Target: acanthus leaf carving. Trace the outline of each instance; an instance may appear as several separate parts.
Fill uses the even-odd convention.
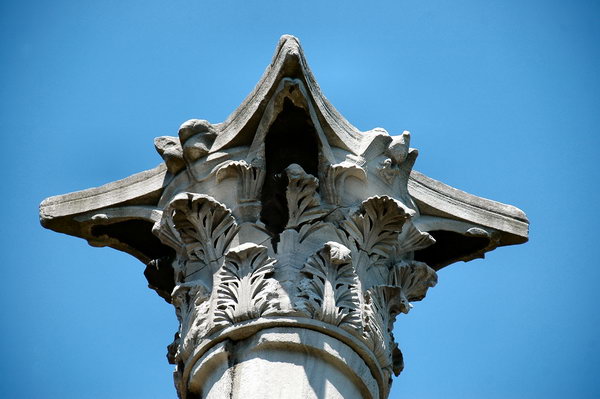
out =
[[[361,209],[353,214],[348,220],[342,221],[341,226],[344,231],[356,242],[357,247],[370,254],[377,254],[383,257],[389,256],[392,252],[397,242],[397,238],[406,220],[410,218],[412,211],[405,207],[400,203],[392,198],[387,196],[375,196],[369,198],[362,203]]]
[[[286,228],[297,228],[304,224],[311,222],[326,215],[328,211],[320,207],[320,199],[317,193],[318,183],[318,179],[304,171],[302,167],[296,164],[291,164],[285,170],[288,180],[288,185],[286,191],[286,196],[289,216]]]
[[[330,324],[344,328],[356,334],[361,328],[361,320],[359,291],[359,282],[352,265],[350,250],[341,244],[334,242],[327,242],[322,249],[309,258],[301,270],[301,274],[307,278],[300,283],[298,296],[303,300],[303,305],[312,317]]]
[[[397,243],[395,247],[395,252],[394,259],[400,259],[405,255],[417,250],[423,249],[435,243],[435,240],[429,233],[420,231],[410,219],[404,225],[398,237]]]
[[[163,221],[173,226],[178,232],[189,259],[211,264],[213,271],[218,264],[218,260],[223,257],[238,229],[235,219],[227,207],[208,195],[185,193],[176,195],[171,202],[163,215]]]
[[[437,276],[434,270],[424,263],[414,261],[410,262],[402,262],[395,264],[390,272],[388,284],[370,287],[364,294],[363,318],[364,330],[363,336],[366,342],[375,355],[383,369],[398,376],[404,367],[402,355],[396,344],[392,333],[393,325],[397,315],[401,313],[408,313],[412,306],[409,302],[421,300],[425,295],[428,288],[435,286],[437,280]]]
[[[172,293],[173,303],[176,309],[176,314],[180,324],[180,328],[175,342],[178,342],[177,349],[174,359],[176,361],[185,361],[189,356],[195,346],[198,336],[202,335],[202,331],[207,329],[206,323],[208,319],[206,310],[210,307],[208,300],[212,292],[201,281],[193,281],[179,284],[175,287]]]
[[[214,396],[248,386],[236,366],[264,350],[291,351],[279,360],[305,366],[308,383],[296,379],[304,388],[313,383],[314,370],[321,360],[340,371],[357,390],[345,390],[340,396],[387,397],[389,377],[402,371],[402,355],[394,341],[392,327],[397,314],[410,312],[411,301],[421,300],[437,281],[435,270],[413,258],[428,259],[436,269],[461,259],[467,261],[499,246],[527,241],[528,220],[520,210],[464,193],[412,170],[418,152],[410,147],[409,132],[393,137],[380,127],[364,133],[350,124],[322,95],[296,38],[283,36],[268,68],[253,92],[224,122],[215,124],[194,118],[181,125],[177,137],[166,136],[155,139],[155,146],[165,165],[98,188],[47,199],[39,207],[42,226],[86,238],[91,245],[108,246],[130,253],[148,265],[145,272],[150,286],[175,307],[180,327],[169,349],[169,361],[176,365],[175,384],[181,399]],[[164,246],[147,238],[147,223],[154,223],[153,230]],[[302,352],[309,349],[320,355],[307,360]],[[417,253],[436,242],[429,231],[439,239],[439,246]],[[282,369],[268,381],[275,380],[286,372]]]
[[[393,360],[393,350],[395,346],[392,333],[393,325],[396,317],[401,311],[401,307],[399,302],[400,288],[391,286],[375,286],[367,290],[364,295],[365,296],[363,317],[364,329],[363,336],[367,344],[374,354],[383,369],[392,370]]]
[[[260,197],[260,191],[265,177],[265,173],[264,169],[248,163],[243,160],[238,161],[231,161],[220,167],[216,173],[216,181],[218,183],[227,178],[234,177],[238,177],[239,185],[239,197],[241,201],[258,201]]]
[[[231,161],[226,163],[217,170],[215,176],[217,184],[228,178],[238,178],[238,208],[236,214],[245,222],[254,222],[258,220],[261,208],[260,199],[260,194],[264,181],[266,173],[264,168],[248,163],[243,160]]]
[[[309,237],[320,230],[327,227],[333,227],[332,224],[323,222],[318,222],[320,223],[307,224],[303,225],[299,230],[299,242],[303,242],[304,241]]]
[[[422,300],[426,295],[428,289],[437,285],[437,275],[435,271],[425,263],[414,261],[408,262],[400,262],[394,265],[389,276],[389,285],[400,288],[399,295],[402,313],[408,313],[412,307],[411,302]]]
[[[350,250],[353,267],[358,278],[361,284],[361,289],[365,290],[374,285],[379,285],[387,283],[389,270],[388,269],[389,259],[379,253],[368,253],[359,246],[360,241],[356,240],[353,236],[341,228],[337,228],[335,231],[336,238],[345,246]],[[347,220],[340,223],[347,222]]]
[[[163,212],[161,219],[153,227],[153,233],[159,237],[161,241],[175,249],[179,255],[175,272],[176,282],[203,279],[203,283],[210,287],[212,283],[212,275],[219,267],[219,262],[239,229],[230,210],[212,197],[202,194],[182,193],[175,196]]]
[[[216,306],[214,312],[214,323],[223,326],[261,317],[271,308],[277,309],[277,303],[272,296],[276,296],[274,287],[270,286],[274,281],[270,277],[274,271],[274,265],[276,260],[269,258],[266,247],[250,243],[245,243],[229,250],[225,257],[225,262],[218,275],[218,287],[216,291]]]
[[[361,167],[350,161],[345,161],[333,165],[329,165],[325,173],[324,180],[322,187],[325,199],[331,204],[337,206],[342,206],[343,204],[342,198],[344,193],[344,185],[348,177],[354,177],[364,183],[367,183],[367,175],[365,170]]]

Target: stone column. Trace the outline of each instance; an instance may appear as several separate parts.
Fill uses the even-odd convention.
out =
[[[212,196],[185,191],[175,195],[164,208],[161,219],[154,225],[154,233],[177,253],[171,260],[176,284],[171,295],[180,323],[180,329],[170,350],[170,358],[176,366],[175,379],[181,397],[243,397],[248,392],[260,392],[260,398],[323,398],[386,397],[392,373],[398,375],[403,368],[402,356],[392,337],[392,325],[396,315],[410,311],[410,301],[420,300],[437,279],[435,271],[424,263],[413,260],[415,251],[435,242],[431,236],[418,230],[412,220],[418,212],[388,195],[374,195],[354,204],[334,203],[320,199],[319,179],[309,174],[298,164],[288,164],[279,178],[285,183],[282,203],[272,204],[286,211],[284,231],[277,232],[259,220],[259,207],[255,207],[254,216],[236,217],[234,212],[259,198],[248,198],[248,192],[257,193],[264,179],[261,169],[245,162],[233,161],[214,169],[205,182],[216,190],[230,178],[235,190],[217,200]],[[366,178],[364,168],[347,165],[326,165],[324,181],[332,198],[339,197],[343,182],[339,177],[356,169]],[[263,219],[268,220],[269,209],[262,209]],[[286,390],[272,390],[285,381]]]
[[[168,360],[175,365],[175,384],[180,398],[387,398],[393,375],[399,375],[404,366],[402,354],[392,335],[394,319],[412,308],[411,302],[421,300],[437,281],[436,270],[459,260],[470,260],[502,245],[518,244],[527,240],[527,219],[519,209],[473,196],[411,171],[418,152],[410,147],[410,133],[391,136],[383,129],[360,132],[342,117],[321,93],[295,37],[283,36],[261,81],[240,107],[224,123],[212,124],[204,120],[191,120],[182,124],[177,137],[160,137],[154,141],[164,165],[101,188],[50,198],[41,205],[41,221],[46,227],[86,238],[92,245],[106,245],[129,252],[147,264],[146,275],[151,287],[174,306],[180,326],[168,351]]]

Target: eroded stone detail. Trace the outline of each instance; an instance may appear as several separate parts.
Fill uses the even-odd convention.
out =
[[[353,177],[364,183],[367,179],[365,170],[361,167],[349,161],[344,161],[337,164],[329,165],[326,170],[324,178],[325,183],[323,187],[324,194],[327,201],[333,205],[342,206],[347,204],[343,197],[345,192],[345,182],[349,177]]]
[[[379,373],[379,392],[385,395],[391,375],[402,370],[402,356],[392,335],[393,322],[399,313],[407,313],[411,306],[410,302],[422,299],[427,289],[436,284],[435,272],[425,264],[411,260],[413,252],[436,242],[429,234],[418,229],[412,221],[419,214],[411,201],[403,202],[411,166],[408,133],[387,141],[380,130],[370,145],[358,155],[346,152],[345,159],[333,164],[321,155],[320,177],[309,174],[298,164],[290,162],[276,184],[285,184],[285,209],[287,221],[282,232],[265,229],[258,220],[261,215],[261,191],[265,177],[264,168],[253,165],[244,160],[228,160],[224,151],[219,157],[225,159],[206,176],[201,173],[203,152],[210,134],[210,125],[201,121],[190,121],[180,131],[184,144],[197,135],[192,166],[188,158],[187,167],[193,180],[210,185],[210,192],[219,193],[219,188],[229,179],[235,179],[237,188],[235,196],[221,195],[227,205],[206,194],[179,193],[169,202],[154,230],[162,241],[176,250],[177,256],[174,265],[176,285],[172,297],[181,326],[169,353],[177,367],[180,395],[186,397],[186,376],[198,358],[196,347],[222,334],[239,329],[249,323],[267,322],[278,317],[293,317],[297,325],[319,322],[326,331],[338,328],[353,338],[349,339],[357,345],[361,342],[369,348]],[[254,158],[265,161],[259,146],[250,150]],[[377,193],[381,177],[388,186]],[[368,172],[371,163],[386,165]],[[267,206],[262,212],[266,216],[271,210]],[[249,157],[243,149],[238,156]],[[388,194],[397,193],[397,199]],[[354,185],[347,183],[351,177]]]
[[[393,265],[389,277],[389,284],[394,287],[399,287],[400,290],[397,296],[400,301],[400,311],[403,313],[408,313],[412,307],[411,302],[422,300],[430,287],[434,287],[437,283],[437,275],[433,269],[423,262],[409,261],[411,262],[401,262]]]
[[[43,223],[60,225],[62,218],[71,218],[63,231],[79,234],[95,245],[109,245],[133,254],[146,263],[150,286],[174,306],[180,326],[168,351],[168,360],[175,365],[175,384],[182,399],[233,397],[233,385],[245,383],[236,376],[246,362],[274,372],[272,365],[260,361],[284,353],[285,372],[294,373],[303,388],[285,395],[293,399],[318,397],[301,374],[328,384],[327,379],[293,367],[323,362],[319,366],[336,373],[349,396],[384,399],[387,395],[392,374],[399,375],[404,360],[391,331],[397,315],[409,312],[414,301],[420,301],[437,281],[436,270],[458,259],[472,259],[500,245],[514,244],[526,239],[527,219],[518,209],[465,194],[412,171],[418,152],[410,146],[410,133],[392,136],[380,128],[361,133],[342,117],[321,94],[296,38],[283,36],[267,71],[251,95],[224,123],[214,124],[196,118],[181,124],[177,137],[165,136],[155,139],[155,146],[166,165],[130,178],[122,186],[94,189],[95,206],[85,195],[45,200],[41,211]],[[288,137],[308,142],[301,154]],[[436,247],[447,248],[448,254],[422,253]],[[121,230],[139,233],[134,239],[120,234]],[[450,247],[453,242],[459,243],[460,251]],[[444,246],[435,245],[437,240],[447,240]]]
[[[176,364],[181,361],[186,361],[195,347],[199,338],[206,333],[206,329],[207,325],[210,293],[203,284],[199,284],[196,280],[191,282],[179,284],[174,289],[172,293],[172,302],[175,307],[177,317],[180,323],[180,327],[173,344],[173,349],[169,348],[170,362]]]
[[[407,191],[407,182],[417,151],[409,148],[410,133],[391,138],[381,128],[374,131],[371,142],[354,152],[331,147],[302,80],[285,78],[278,87],[257,131],[265,141],[269,121],[286,121],[285,110],[291,108],[297,121],[299,109],[304,109],[316,132],[319,145],[318,176],[307,173],[301,165],[292,161],[279,173],[269,177],[270,192],[285,199],[266,200],[263,191],[266,176],[265,166],[269,159],[263,144],[255,137],[249,146],[222,150],[213,156],[212,144],[219,142],[214,126],[203,120],[191,120],[182,125],[178,138],[157,138],[157,146],[172,172],[185,169],[191,178],[188,186],[198,190],[204,187],[218,198],[196,192],[177,194],[168,203],[154,231],[163,242],[176,250],[174,265],[176,286],[171,295],[180,323],[180,329],[169,351],[171,360],[176,364],[180,395],[186,397],[186,378],[202,354],[197,348],[223,334],[227,335],[257,323],[285,323],[277,318],[292,317],[296,326],[317,327],[344,336],[354,345],[365,345],[372,354],[364,360],[377,370],[380,396],[387,395],[391,375],[403,369],[402,356],[392,335],[393,323],[398,314],[408,312],[412,301],[421,300],[438,279],[434,272],[427,264],[412,260],[413,252],[435,243],[431,235],[418,229],[413,221],[420,216]],[[260,220],[281,220],[281,229],[265,227]],[[275,155],[280,168],[289,149]],[[210,171],[204,168],[203,160],[213,162]],[[315,158],[293,156],[303,163]]]
[[[402,230],[398,236],[397,244],[395,245],[394,258],[400,260],[413,253],[414,251],[426,248],[435,243],[435,240],[429,233],[420,231],[410,220],[404,224]]]
[[[176,281],[186,281],[193,279],[195,274],[207,267],[210,274],[206,280],[207,287],[212,286],[212,274],[216,272],[220,265],[220,261],[238,230],[238,226],[230,210],[210,196],[200,194],[184,193],[176,196],[164,211],[161,221],[155,226],[154,231],[164,243],[174,248],[179,255],[176,271]]]
[[[435,272],[425,264],[410,259],[412,252],[435,242],[428,233],[420,231],[412,221],[417,212],[398,200],[386,195],[375,195],[364,198],[358,207],[345,206],[339,197],[329,195],[329,200],[321,201],[319,179],[307,173],[298,164],[290,164],[285,170],[287,182],[286,194],[288,219],[285,230],[279,234],[277,247],[268,239],[260,239],[260,235],[248,233],[247,229],[260,226],[247,220],[250,213],[233,212],[224,204],[207,195],[188,193],[178,194],[169,202],[154,230],[163,242],[176,250],[175,271],[177,284],[172,294],[172,302],[176,308],[180,326],[176,340],[170,347],[170,359],[177,364],[179,378],[183,378],[181,371],[191,368],[195,360],[192,354],[199,343],[228,329],[265,318],[283,316],[312,320],[344,330],[371,350],[381,372],[381,380],[387,382],[391,374],[402,369],[398,359],[402,358],[392,335],[393,322],[397,314],[409,312],[411,301],[420,300],[436,280]],[[244,161],[226,161],[214,170],[216,189],[229,177],[238,179],[238,196],[229,206],[236,208],[245,203],[256,203],[260,195],[262,171]],[[346,166],[338,170],[363,176],[368,184],[368,176],[363,168]],[[326,181],[333,169],[324,168]],[[329,184],[330,194],[336,190],[335,185]],[[259,212],[254,212],[252,218],[255,222]],[[387,392],[386,384],[379,389]]]
[[[239,218],[244,222],[257,222],[261,211],[260,194],[265,176],[264,168],[259,167],[249,164],[245,161],[240,161],[232,161],[227,163],[219,168],[216,173],[216,182],[221,183],[225,178],[236,177],[238,185],[238,206],[237,206]]]
[[[400,292],[400,287],[386,286],[378,286],[371,288],[365,292],[364,297],[363,324],[364,322],[364,337],[367,344],[377,358],[381,367],[389,377],[393,361],[392,359],[393,349],[395,345],[392,334],[393,323],[400,310],[397,297]]]
[[[306,223],[309,223],[326,215],[328,212],[320,206],[320,199],[317,193],[318,183],[318,179],[304,171],[300,165],[292,164],[286,168],[288,183],[286,194],[287,204],[289,216],[286,228],[297,228]]]
[[[277,303],[274,299],[274,290],[268,286],[275,281],[268,277],[274,272],[273,265],[275,261],[268,257],[266,247],[248,243],[232,249],[227,253],[224,264],[218,275],[219,284],[216,293],[216,304],[214,318],[215,324],[222,326],[259,318],[271,308],[277,308]]]
[[[360,311],[360,306],[358,280],[352,265],[349,249],[338,243],[328,241],[322,249],[308,259],[300,272],[307,278],[301,282],[299,289],[299,297],[304,299],[301,307],[306,309],[312,318],[337,326],[348,329],[353,333],[362,329]]]
[[[398,200],[386,195],[377,195],[366,198],[357,207],[343,206],[319,199],[319,178],[306,173],[298,164],[291,164],[285,170],[287,181],[286,195],[288,218],[286,229],[280,234],[278,247],[273,247],[271,240],[256,241],[258,236],[247,235],[241,227],[256,225],[245,221],[248,214],[232,213],[227,206],[206,195],[187,193],[177,194],[164,210],[161,220],[155,227],[156,235],[177,251],[176,268],[178,282],[171,296],[181,325],[176,341],[171,346],[172,357],[179,370],[191,367],[194,359],[190,356],[198,342],[231,327],[268,317],[287,316],[305,318],[345,330],[370,348],[381,372],[382,380],[387,382],[392,373],[401,369],[397,359],[402,357],[392,336],[393,322],[397,314],[409,312],[411,301],[423,299],[426,289],[436,284],[435,272],[424,263],[410,260],[412,252],[435,242],[429,234],[420,231],[412,221],[417,212]],[[228,161],[216,169],[215,180],[216,187],[230,176],[239,179],[237,203],[228,205],[235,207],[241,203],[255,201],[260,195],[261,171],[243,161]]]
[[[191,165],[197,160],[208,154],[217,134],[216,130],[212,124],[205,120],[192,119],[183,123],[179,129],[178,134],[180,142],[183,146],[182,150],[183,156],[187,164]]]
[[[397,242],[397,238],[405,221],[410,217],[410,212],[397,201],[387,196],[376,196],[370,198],[363,202],[360,210],[352,215],[349,220],[342,222],[342,227],[352,240],[356,243],[357,247],[369,254],[376,254],[385,257],[389,256]]]

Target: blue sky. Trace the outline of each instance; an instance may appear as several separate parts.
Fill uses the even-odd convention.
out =
[[[109,248],[91,248],[85,241],[41,229],[36,208],[44,197],[97,186],[155,166],[161,161],[151,144],[155,136],[174,135],[182,121],[194,118],[223,121],[250,92],[270,60],[278,38],[286,32],[298,36],[324,93],[347,119],[363,131],[380,125],[394,135],[410,129],[413,145],[421,152],[414,168],[434,178],[477,195],[516,205],[527,213],[532,224],[529,244],[500,248],[481,260],[453,265],[439,272],[439,283],[409,314],[399,316],[394,332],[404,354],[406,369],[394,383],[390,398],[600,398],[599,263],[595,254],[599,173],[598,160],[600,113],[600,6],[594,1],[514,0],[494,1],[397,0],[376,2],[90,1],[38,2],[25,0],[0,3],[0,129],[4,143],[1,244],[3,251],[2,327],[0,377],[0,398],[174,398],[175,394],[165,352],[178,326],[173,309],[146,286],[141,262]]]

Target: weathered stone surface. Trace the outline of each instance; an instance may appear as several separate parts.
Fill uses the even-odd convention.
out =
[[[214,124],[195,118],[182,124],[176,137],[160,137],[154,142],[165,163],[157,168],[105,186],[44,200],[39,210],[43,226],[87,239],[92,245],[107,245],[132,254],[147,264],[146,274],[150,286],[175,307],[180,327],[168,351],[169,361],[176,365],[175,382],[180,398],[260,397],[265,398],[386,398],[392,374],[398,375],[405,365],[392,333],[395,317],[412,309],[411,302],[421,300],[437,282],[436,270],[459,260],[470,260],[500,246],[526,242],[528,222],[521,210],[457,190],[412,170],[418,152],[410,147],[409,132],[393,137],[381,128],[361,133],[340,115],[321,93],[296,38],[284,35],[279,42],[272,61],[252,93],[224,123]]]

